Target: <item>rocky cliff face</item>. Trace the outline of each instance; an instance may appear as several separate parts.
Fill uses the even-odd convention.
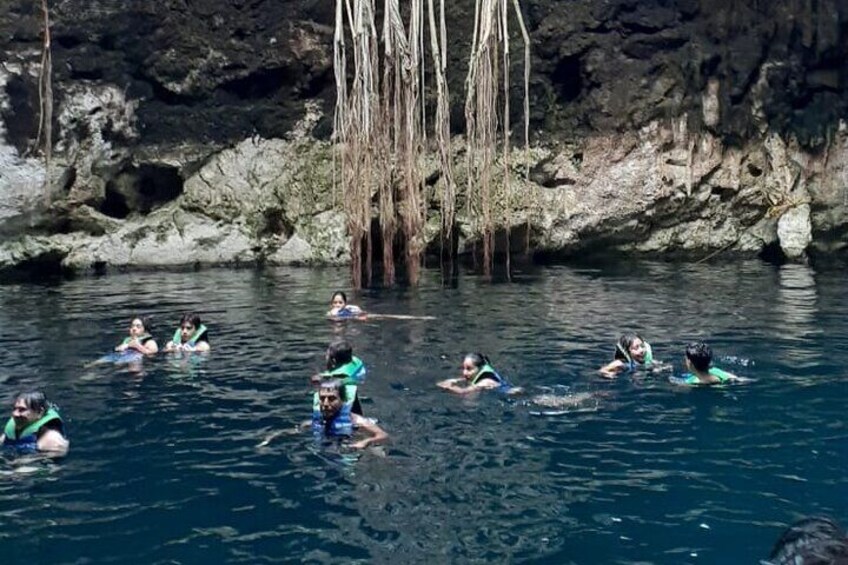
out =
[[[143,265],[258,262],[345,262],[347,245],[339,193],[333,190],[333,160],[328,141],[333,102],[332,35],[333,2],[326,0],[66,0],[52,3],[55,157],[49,202],[43,190],[45,171],[34,146],[38,121],[37,87],[41,37],[39,6],[28,0],[5,0],[0,26],[0,268],[52,265],[77,270]],[[739,3],[710,0],[524,0],[533,51],[531,94],[533,144],[529,178],[513,177],[516,210],[510,224],[521,227],[535,251],[555,255],[597,250],[680,252],[699,259],[715,252],[776,253],[791,257],[843,249],[848,231],[848,66],[848,5],[837,0],[780,0]],[[471,0],[459,0],[449,5],[454,130],[462,134],[462,86],[474,9]],[[463,247],[477,237],[470,223],[463,221]],[[515,83],[513,110],[520,111],[520,84]]]

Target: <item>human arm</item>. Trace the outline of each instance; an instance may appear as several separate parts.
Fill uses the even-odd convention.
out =
[[[131,348],[143,354],[148,355],[156,354],[159,350],[157,342],[153,339],[148,339],[142,343],[142,342],[137,339],[133,339],[127,346],[127,348]]]
[[[208,342],[206,341],[198,341],[195,345],[192,351],[199,352],[206,352],[210,351],[210,346]]]
[[[372,436],[351,444],[351,447],[355,449],[363,449],[370,445],[374,444],[381,443],[388,439],[388,434],[381,428],[370,420],[362,417],[356,414],[351,414],[351,422],[359,429],[363,430]]]
[[[492,389],[497,388],[501,385],[498,382],[491,379],[483,379],[474,384],[469,384],[466,386],[460,386],[460,383],[465,382],[465,379],[461,378],[453,378],[441,381],[437,383],[437,386],[452,393],[463,395],[474,393],[482,389]]]
[[[607,378],[615,378],[618,374],[626,365],[620,360],[616,359],[601,368],[599,371],[602,377]]]
[[[37,447],[39,451],[47,452],[53,455],[63,456],[67,454],[69,446],[69,442],[58,430],[52,429],[48,429],[41,434],[37,441]]]
[[[270,444],[273,440],[282,435],[293,435],[311,427],[311,420],[306,420],[290,428],[274,431],[256,446],[259,447],[264,447]]]

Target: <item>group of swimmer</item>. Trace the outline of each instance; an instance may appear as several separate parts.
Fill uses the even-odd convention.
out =
[[[200,316],[194,313],[187,313],[181,316],[179,326],[165,346],[165,352],[183,351],[188,352],[206,352],[210,350],[208,330],[201,320]],[[158,343],[150,333],[150,318],[141,316],[130,319],[129,334],[114,350],[118,353],[130,353],[135,352],[145,355],[153,355],[159,351]]]
[[[352,439],[357,431],[365,438],[348,445],[356,450],[387,441],[389,435],[373,420],[364,416],[358,391],[365,380],[366,369],[362,360],[353,355],[352,345],[343,339],[331,343],[326,353],[326,369],[310,378],[313,389],[312,418],[297,426],[294,430],[310,429],[320,438]],[[66,453],[69,445],[58,409],[39,390],[19,394],[15,400],[13,411],[0,438],[0,444],[32,451],[41,451],[60,455]],[[523,390],[498,373],[484,353],[468,353],[462,359],[460,376],[439,381],[436,386],[452,393],[466,395],[492,389],[508,395],[521,394]],[[651,346],[638,334],[625,334],[617,341],[613,361],[600,368],[601,377],[612,378],[630,371],[670,368],[654,359]],[[672,383],[682,385],[712,385],[739,382],[745,379],[712,366],[712,349],[702,341],[686,345],[684,355],[687,374],[669,379]],[[208,330],[196,313],[187,313],[181,317],[180,324],[164,348],[166,352],[204,353],[210,351]],[[151,334],[149,319],[135,316],[131,321],[128,335],[114,350],[119,354],[133,353],[151,357],[159,351],[158,344]],[[379,317],[414,318],[410,316],[369,315],[362,308],[347,303],[347,298],[342,291],[333,293],[327,317],[333,320],[364,319]],[[591,394],[564,396],[540,395],[532,399],[535,404],[554,407],[575,406]],[[265,446],[283,432],[277,430],[258,445]]]

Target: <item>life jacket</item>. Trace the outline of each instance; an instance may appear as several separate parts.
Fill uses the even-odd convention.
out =
[[[627,351],[618,344],[616,346],[617,351],[624,355],[625,359],[621,360],[624,364],[626,369],[632,371],[642,367],[646,367],[652,364],[653,358],[652,353],[652,349],[649,343],[643,340],[643,344],[645,348],[644,362],[640,363],[633,359],[631,357],[628,351]]]
[[[354,318],[359,316],[363,313],[359,309],[355,309],[345,306],[337,311],[332,317],[345,319],[348,318]]]
[[[354,429],[352,418],[352,402],[345,402],[333,418],[329,421],[325,421],[320,409],[313,409],[312,420],[312,431],[316,436],[331,437],[349,437],[353,435]]]
[[[188,341],[182,342],[181,328],[177,328],[171,341],[176,345],[187,345],[191,348],[194,348],[199,339],[206,333],[207,329],[205,325],[201,324],[197,329],[196,327],[194,334],[190,337]]]
[[[55,408],[50,407],[41,418],[25,427],[18,436],[14,419],[10,417],[5,426],[4,435],[4,446],[11,446],[24,451],[37,451],[38,432],[48,423],[58,421],[59,425],[59,430],[64,436],[64,427],[61,417]]]
[[[490,364],[486,363],[480,369],[471,380],[471,385],[475,385],[480,381],[487,378],[494,380],[499,384],[497,391],[507,393],[514,387],[508,380],[501,376],[497,372]]]
[[[352,412],[363,416],[363,413],[358,395],[358,385],[364,381],[367,372],[363,362],[358,357],[353,356],[351,361],[343,365],[332,370],[325,371],[320,374],[322,379],[327,380],[336,378],[340,379],[345,387],[345,396],[348,402],[352,403]],[[320,404],[318,392],[316,391],[313,396],[313,414],[316,410],[320,412]]]
[[[711,367],[708,371],[709,374],[719,379],[719,382],[715,383],[708,383],[702,382],[694,373],[687,373],[681,376],[681,383],[688,385],[700,385],[721,384],[725,384],[731,380],[731,375],[723,370],[716,367]]]
[[[364,380],[367,372],[363,362],[357,356],[352,356],[352,361],[334,369],[322,372],[321,377],[325,379],[339,378],[345,384],[361,384]]]
[[[145,333],[137,338],[139,342],[143,345],[147,341],[153,339],[151,335]],[[123,340],[121,345],[127,345],[135,338],[131,337],[127,337]]]

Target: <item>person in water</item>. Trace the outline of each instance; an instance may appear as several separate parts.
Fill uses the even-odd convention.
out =
[[[178,351],[197,352],[206,352],[210,350],[207,327],[202,323],[200,316],[194,313],[185,313],[180,320],[180,326],[175,332],[171,340],[166,345],[165,351],[170,352]]]
[[[56,407],[47,400],[43,392],[39,391],[23,392],[16,397],[13,407],[12,415],[6,423],[4,432],[0,438],[0,445],[13,447],[26,451],[40,451],[58,455],[67,454],[69,443],[65,437],[62,419]]]
[[[464,356],[461,366],[461,377],[448,379],[438,382],[437,386],[448,391],[458,394],[468,394],[488,389],[493,389],[508,394],[515,394],[523,391],[520,387],[515,387],[506,379],[497,373],[486,356],[480,353],[469,353]]]
[[[331,308],[327,313],[327,317],[339,319],[364,317],[365,313],[359,306],[348,304],[346,294],[342,291],[335,291],[332,296],[330,304]]]
[[[115,351],[120,353],[136,351],[145,355],[151,355],[157,353],[159,349],[156,340],[149,334],[150,326],[150,318],[146,317],[134,317],[131,321],[129,329],[129,336],[124,339],[122,343],[115,347]]]
[[[829,517],[815,516],[802,519],[788,527],[781,535],[771,552],[767,561],[762,561],[763,565],[848,565],[848,537],[843,529]]]
[[[354,414],[362,415],[363,413],[358,393],[358,386],[364,381],[366,374],[366,369],[362,360],[353,355],[353,349],[351,344],[345,340],[337,340],[330,344],[326,353],[326,370],[312,377],[313,384],[319,386],[323,381],[337,379],[341,380],[346,389],[346,398],[350,399],[352,405],[351,409]],[[313,401],[314,408],[318,410],[319,404],[318,390],[316,390]]]
[[[388,438],[388,434],[374,422],[352,411],[353,400],[347,396],[347,387],[341,379],[333,379],[321,383],[317,392],[319,403],[318,409],[313,409],[312,419],[303,423],[303,427],[312,429],[313,433],[323,438],[330,438],[351,439],[357,431],[365,432],[370,436],[349,445],[355,449],[363,449],[370,445],[383,442]]]
[[[674,380],[680,384],[693,385],[708,385],[723,384],[743,380],[733,374],[711,366],[713,353],[710,347],[705,342],[694,342],[686,346],[685,353],[685,365],[688,372],[683,375],[680,379]]]
[[[653,362],[653,358],[651,346],[638,334],[629,333],[621,336],[616,346],[613,361],[601,368],[600,371],[601,375],[607,378],[615,378],[620,372],[630,371],[651,366]]]

